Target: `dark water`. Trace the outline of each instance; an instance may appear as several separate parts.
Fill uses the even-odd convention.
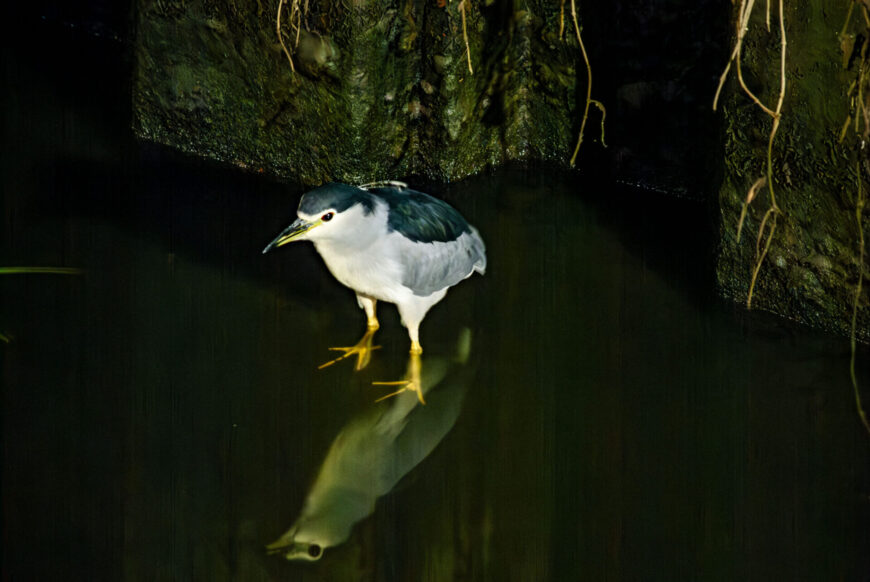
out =
[[[33,62],[5,60],[2,265],[76,266],[87,270],[82,276],[1,276],[0,330],[13,340],[3,346],[2,461],[3,578],[10,580],[645,580],[870,580],[870,440],[858,424],[848,378],[848,342],[721,303],[712,294],[712,228],[706,208],[620,188],[595,175],[565,175],[546,168],[505,170],[452,185],[415,184],[453,203],[480,230],[488,246],[489,272],[459,284],[428,316],[422,328],[424,368],[446,370],[444,380],[432,387],[427,408],[412,409],[395,447],[377,440],[358,480],[369,484],[378,465],[406,476],[352,529],[348,539],[314,563],[288,562],[263,550],[294,522],[335,437],[349,425],[395,411],[402,399],[376,405],[373,380],[397,379],[405,371],[407,337],[392,306],[381,306],[380,349],[367,369],[355,374],[348,364],[317,372],[330,346],[355,342],[365,323],[352,295],[330,277],[309,245],[294,245],[264,257],[259,251],[287,222],[301,192],[261,176],[199,162],[129,140],[123,95],[97,101],[68,90],[72,78],[45,73]],[[471,351],[465,364],[446,363],[465,327],[471,330]],[[97,67],[75,74],[94,84],[106,73]],[[410,449],[436,445],[417,465]]]

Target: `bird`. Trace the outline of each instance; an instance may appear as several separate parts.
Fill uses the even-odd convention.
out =
[[[373,335],[379,327],[376,311],[378,301],[395,304],[411,341],[407,378],[396,382],[374,382],[384,386],[399,386],[398,390],[378,400],[411,390],[424,402],[419,380],[421,347],[419,328],[428,311],[444,298],[449,288],[476,273],[485,274],[487,264],[485,245],[477,229],[466,221],[459,212],[442,200],[412,189],[402,182],[387,181],[359,186],[331,182],[305,193],[299,201],[296,219],[266,246],[263,254],[294,241],[311,241],[332,275],[341,283],[354,291],[359,305],[367,315],[367,330],[356,346],[329,348],[344,353],[319,367],[324,368],[353,355],[357,356],[356,370],[360,370],[368,364],[373,350]]]

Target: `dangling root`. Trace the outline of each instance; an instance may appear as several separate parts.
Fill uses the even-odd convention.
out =
[[[473,70],[470,51],[470,47],[468,38],[466,20],[466,15],[465,11],[466,7],[466,0],[462,0],[458,5],[458,9],[461,15],[463,36],[466,48],[467,63],[469,74],[473,75],[474,71]]]
[[[292,0],[289,10],[289,27],[295,31],[294,48],[298,47],[302,26],[303,11],[307,15],[308,9],[308,0],[305,0],[304,9],[300,9],[299,0]],[[279,0],[276,18],[276,33],[282,49],[291,67],[291,71],[295,74],[295,66],[290,51],[287,47],[284,40],[284,33],[282,30],[282,17],[283,7],[287,4],[287,0]]]
[[[748,206],[756,196],[756,191],[766,182],[770,197],[770,207],[765,213],[759,228],[756,245],[756,259],[747,296],[747,308],[751,309],[754,288],[762,265],[769,251],[777,227],[777,217],[781,212],[776,200],[773,177],[772,150],[774,140],[780,124],[786,86],[786,77],[785,73],[787,44],[784,17],[783,0],[779,0],[779,23],[781,42],[780,75],[780,89],[775,109],[768,108],[747,86],[743,78],[741,65],[742,47],[755,0],[741,0],[737,21],[736,41],[728,62],[721,76],[713,101],[713,110],[717,108],[718,100],[731,66],[734,61],[739,84],[746,95],[773,120],[768,142],[766,166],[766,176],[756,181],[750,189],[739,218],[737,241],[739,239]],[[770,226],[763,249],[760,249],[765,227],[772,215]],[[769,24],[769,0],[767,8]]]
[[[284,42],[281,27],[281,19],[283,7],[286,4],[286,0],[279,0],[276,21],[276,33],[280,44],[289,62],[292,71],[295,75],[295,66],[291,55]],[[292,8],[291,10],[291,20],[292,18]]]
[[[592,81],[592,71],[587,52],[581,36],[580,30],[577,19],[575,0],[571,0],[571,13],[576,36],[586,66],[587,74],[587,90],[583,116],[581,122],[577,143],[569,163],[574,166],[582,142],[590,106],[594,104],[602,112],[601,127],[601,137],[602,145],[606,147],[604,140],[604,122],[606,115],[606,111],[602,102],[591,99]],[[562,33],[562,28],[560,25],[560,38]]]
[[[859,236],[858,271],[858,278],[853,303],[850,340],[851,351],[850,364],[850,374],[857,410],[862,423],[870,434],[870,422],[863,407],[856,371],[856,334],[858,305],[861,294],[864,275],[865,242],[863,233],[862,216],[865,203],[865,197],[862,186],[860,167],[858,167],[858,197],[856,205],[856,217]]]

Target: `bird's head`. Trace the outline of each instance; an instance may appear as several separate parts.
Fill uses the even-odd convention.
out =
[[[325,548],[316,540],[306,540],[297,538],[298,530],[294,527],[280,538],[274,542],[266,546],[267,553],[271,555],[282,555],[286,560],[318,561],[322,556]]]
[[[263,251],[264,254],[272,249],[294,241],[310,240],[314,242],[332,240],[345,240],[350,243],[358,234],[366,218],[374,209],[374,201],[366,191],[356,187],[335,183],[330,183],[304,194],[300,201],[297,213],[297,219],[279,234]]]
[[[302,513],[293,526],[278,539],[265,547],[269,555],[282,555],[286,560],[318,561],[327,549],[340,545],[348,538],[355,523],[373,511],[373,498],[365,492],[361,494],[353,487],[337,487],[331,481],[324,489],[318,489],[315,482],[314,495],[310,494]]]

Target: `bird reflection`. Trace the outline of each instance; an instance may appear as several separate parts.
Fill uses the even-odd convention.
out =
[[[372,384],[378,386],[398,387],[398,389],[377,399],[376,402],[379,402],[407,391],[415,392],[420,403],[425,404],[425,400],[423,394],[421,378],[421,370],[422,366],[420,354],[412,352],[409,357],[406,375],[403,380],[395,381],[376,381]]]
[[[343,543],[349,536],[354,525],[372,513],[377,499],[392,490],[399,480],[428,456],[454,425],[460,411],[462,399],[472,374],[472,367],[468,363],[471,344],[471,332],[466,329],[460,334],[455,359],[426,358],[426,367],[420,374],[420,389],[431,398],[428,406],[420,406],[417,398],[411,394],[392,399],[389,404],[373,407],[350,421],[334,439],[304,503],[300,516],[280,538],[267,546],[268,553],[282,555],[289,560],[319,560],[326,549]]]

